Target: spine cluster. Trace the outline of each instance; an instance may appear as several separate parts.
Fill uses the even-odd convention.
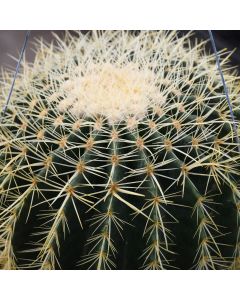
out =
[[[24,62],[22,72],[17,81],[7,113],[2,119],[0,131],[0,267],[4,269],[28,268],[33,269],[56,269],[60,268],[101,269],[235,269],[239,268],[240,246],[240,189],[240,155],[228,105],[214,56],[206,53],[204,42],[194,44],[190,43],[190,34],[178,38],[176,32],[143,31],[138,33],[115,31],[105,31],[72,36],[67,32],[65,40],[58,40],[57,47],[38,42],[35,61],[32,65]],[[239,84],[237,74],[228,64],[230,53],[220,51],[221,63],[236,120],[240,121],[239,98]],[[10,74],[4,73],[2,95],[6,95],[10,81]]]

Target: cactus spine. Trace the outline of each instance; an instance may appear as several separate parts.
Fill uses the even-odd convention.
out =
[[[190,43],[190,34],[179,38],[176,32],[148,31],[135,32],[107,31],[73,35],[67,33],[64,40],[58,39],[58,45],[38,43],[34,64],[24,62],[21,74],[17,80],[8,110],[2,121],[0,133],[0,266],[4,269],[74,269],[235,269],[239,268],[240,246],[239,242],[240,200],[240,158],[228,106],[214,56],[207,54],[204,42],[194,44]],[[239,83],[236,71],[231,69],[228,64],[230,53],[223,51],[219,53],[234,112],[235,118],[240,120],[239,99]],[[8,91],[10,75],[3,73],[2,99]]]

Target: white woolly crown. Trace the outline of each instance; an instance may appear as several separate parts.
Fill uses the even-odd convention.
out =
[[[100,32],[94,31],[85,35],[79,32],[77,38],[68,33],[63,41],[57,37],[58,45],[46,45],[41,41],[37,43],[36,57],[33,65],[23,62],[23,71],[15,83],[16,89],[26,90],[25,94],[30,94],[33,98],[33,105],[40,100],[39,90],[32,85],[33,80],[38,86],[43,85],[42,95],[49,101],[49,105],[56,108],[60,114],[67,113],[79,118],[103,116],[110,124],[124,121],[128,122],[129,118],[135,122],[143,119],[149,109],[158,112],[168,99],[175,95],[180,99],[183,89],[187,89],[187,96],[193,92],[193,82],[202,76],[208,73],[208,81],[205,86],[211,87],[215,82],[219,82],[219,74],[215,66],[215,57],[206,54],[202,42],[190,47],[188,37],[191,33],[182,38],[177,37],[176,32],[154,31],[141,31],[137,35],[122,31],[112,31]],[[194,94],[201,100],[206,98],[205,89],[200,84],[199,91],[194,90]],[[42,76],[48,79],[48,84],[42,84],[41,80]],[[14,93],[11,101],[14,106],[15,97]],[[9,81],[5,74],[4,82]],[[179,106],[181,110],[181,100]]]
[[[156,72],[155,67],[160,64],[163,57],[150,55],[146,52],[151,48],[157,51],[156,45],[150,45],[151,39],[151,35],[141,34],[137,38],[126,34],[122,32],[113,32],[99,36],[94,32],[90,38],[86,38],[75,43],[75,49],[69,49],[69,53],[77,49],[81,50],[76,54],[78,63],[70,67],[68,71],[68,80],[60,78],[60,86],[55,95],[61,98],[58,108],[62,112],[69,110],[75,117],[101,115],[106,117],[110,123],[118,122],[124,120],[130,116],[136,119],[142,119],[150,106],[161,105],[165,102],[165,97],[161,94],[159,89],[163,76],[162,72]],[[54,76],[54,80],[59,79]]]
[[[141,69],[137,63],[130,63],[123,65],[104,63],[92,63],[86,67],[82,66],[77,66],[73,76],[69,80],[62,83],[61,88],[61,92],[67,97],[59,102],[58,109],[62,112],[68,109],[77,117],[84,115],[90,116],[99,114],[108,117],[109,122],[112,123],[126,119],[127,116],[132,115],[137,119],[143,117],[147,111],[148,106],[153,103],[162,104],[165,100],[160,94],[157,85],[157,77],[147,66]]]
[[[217,78],[215,65],[211,66],[211,57],[202,53],[201,43],[192,48],[186,44],[187,38],[176,38],[176,32],[150,31],[141,31],[137,36],[123,31],[108,31],[100,33],[94,31],[86,35],[79,33],[79,37],[73,37],[68,33],[64,41],[58,39],[58,46],[45,45],[41,42],[37,44],[37,55],[33,66],[24,63],[24,71],[20,79],[21,85],[25,84],[27,90],[30,86],[29,81],[36,80],[43,74],[49,78],[52,94],[45,95],[48,100],[55,103],[59,113],[71,113],[75,118],[89,117],[101,115],[107,119],[109,123],[115,123],[130,118],[134,120],[141,120],[147,113],[148,109],[159,110],[164,104],[170,93],[180,96],[181,92],[180,86],[190,85],[189,92],[195,76],[199,76],[207,71],[208,73],[213,72],[213,77],[209,76],[209,86]],[[194,67],[194,61],[198,61],[199,65]],[[34,94],[33,86],[29,93]],[[186,66],[181,66],[182,61]],[[45,86],[46,92],[49,86]],[[36,98],[40,97],[36,93]]]

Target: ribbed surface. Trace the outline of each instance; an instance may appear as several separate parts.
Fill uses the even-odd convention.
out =
[[[238,188],[240,155],[237,150],[228,107],[221,82],[213,64],[214,58],[206,56],[199,46],[192,50],[185,39],[175,39],[173,33],[155,35],[156,40],[161,36],[163,50],[156,54],[156,41],[147,48],[146,60],[161,60],[163,65],[153,71],[163,74],[158,83],[159,95],[164,94],[166,101],[162,106],[149,107],[145,116],[140,119],[129,116],[124,120],[109,124],[109,116],[76,117],[70,110],[61,113],[56,107],[63,97],[52,97],[57,91],[59,82],[50,74],[65,71],[64,64],[41,65],[37,59],[33,75],[26,74],[17,82],[12,104],[1,127],[1,147],[0,182],[1,186],[0,239],[0,261],[2,268],[83,269],[136,269],[140,268],[155,269],[216,269],[237,268],[239,257],[239,205],[240,193]],[[235,116],[239,120],[240,113],[237,107],[239,89],[235,75],[226,71],[227,65],[223,64]],[[146,31],[132,38],[133,44],[151,37]],[[46,61],[55,60],[57,52],[48,52]],[[68,52],[66,61],[69,65],[70,56]],[[77,61],[74,50],[72,60]],[[62,55],[67,51],[63,46]]]

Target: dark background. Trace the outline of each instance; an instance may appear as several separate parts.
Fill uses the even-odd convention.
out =
[[[229,50],[231,50],[236,49],[231,58],[232,65],[237,66],[239,71],[240,71],[240,30],[215,30],[213,31],[212,31],[215,41],[217,49],[218,50],[225,48]],[[202,31],[196,31],[196,36],[203,39],[209,39],[209,35],[208,31],[204,30]],[[210,49],[212,53],[212,48],[211,44],[209,41],[208,46]]]
[[[20,30],[18,31],[6,31],[2,30],[0,33],[0,68],[6,68],[8,67],[15,68],[17,62],[8,55],[11,55],[18,58],[24,39],[25,31]],[[228,30],[224,31],[218,30],[213,32],[217,49],[219,50],[224,48],[228,48],[230,50],[236,48],[231,60],[233,65],[238,67],[240,72],[240,30]],[[28,61],[33,61],[34,57],[33,46],[32,42],[37,38],[42,38],[47,41],[55,40],[51,32],[52,31],[31,31],[31,35],[26,52],[26,57]],[[193,31],[196,37],[204,40],[209,39],[208,30],[197,30]],[[60,36],[64,36],[64,31],[63,30],[59,31],[53,31]],[[188,31],[180,31],[180,34],[183,34]],[[212,51],[211,45],[209,42],[209,50]]]
[[[18,58],[23,44],[26,32],[21,30],[17,31],[13,30],[6,31],[4,30],[0,30],[0,68],[14,68],[15,70],[16,65],[16,61],[11,56]],[[34,46],[33,44],[35,40],[41,38],[49,42],[55,39],[51,31],[45,30],[47,31],[41,30],[40,31],[32,30],[30,36],[26,50],[26,59],[29,61],[33,61],[34,57],[34,52],[33,50]],[[64,31],[53,31],[60,36],[64,36]]]

